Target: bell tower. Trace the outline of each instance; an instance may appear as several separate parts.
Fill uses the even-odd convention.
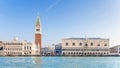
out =
[[[41,26],[40,17],[38,15],[37,18],[35,28],[35,44],[39,46],[41,51],[42,48],[42,30]]]

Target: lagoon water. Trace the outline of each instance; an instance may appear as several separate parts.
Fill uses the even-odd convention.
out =
[[[120,68],[120,57],[0,57],[0,68]]]

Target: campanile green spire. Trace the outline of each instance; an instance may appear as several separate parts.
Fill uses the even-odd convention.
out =
[[[40,27],[40,17],[38,15],[37,18],[36,25],[39,25]]]

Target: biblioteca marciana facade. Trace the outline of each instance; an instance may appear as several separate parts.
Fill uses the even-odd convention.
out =
[[[97,55],[95,56],[100,55],[109,55],[109,39],[97,38],[69,38],[67,39],[63,39],[62,42],[62,55],[67,56],[86,56],[89,55],[87,56],[93,55]]]
[[[39,55],[39,49],[35,49],[37,48],[36,44],[35,46],[34,43],[28,42],[26,40],[22,41],[19,41],[18,38],[13,39],[15,40],[7,41],[3,41],[3,52],[5,53],[2,53],[6,56],[23,56],[21,55],[26,56],[35,55]]]

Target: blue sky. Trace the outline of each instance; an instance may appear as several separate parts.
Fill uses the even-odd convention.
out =
[[[61,39],[65,38],[76,37],[95,37],[110,38],[110,46],[112,46],[120,44],[120,1],[118,0],[0,0],[0,40],[11,40],[14,36],[18,36],[20,40],[27,40],[33,42],[34,40],[34,31],[37,14],[39,12],[40,17],[42,26],[43,38],[43,46],[47,46],[52,44],[52,43],[56,44],[61,42]]]

